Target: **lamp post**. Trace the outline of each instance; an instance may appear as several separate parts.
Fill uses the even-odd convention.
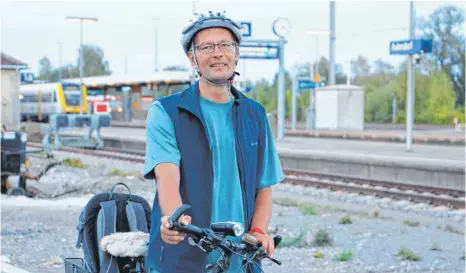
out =
[[[326,36],[330,35],[330,31],[325,30],[321,30],[315,29],[316,30],[311,30],[307,31],[307,35],[310,36],[315,36],[316,40],[315,39],[316,44],[315,57],[316,57],[315,70],[318,74],[318,66],[317,68],[318,60],[318,40],[319,36]],[[313,75],[312,75],[310,76],[315,76]]]
[[[335,36],[336,32],[335,27],[335,1],[330,1],[330,28],[329,35],[330,33],[329,54],[329,65],[328,80],[327,80],[329,85],[335,85]]]
[[[62,64],[61,65],[62,61],[62,47],[63,43],[62,41],[58,41],[58,47],[59,51],[58,58],[58,63],[59,81],[63,80],[62,79],[62,74],[61,70]]]
[[[308,30],[307,35],[316,37],[315,61],[314,72],[311,65],[310,73],[310,77],[314,80],[317,74],[319,73],[318,68],[318,40],[319,36],[326,36],[330,35],[330,32],[326,30]],[[315,106],[315,93],[314,91],[310,91],[309,101],[307,129],[315,129],[315,116],[314,112]],[[315,85],[318,83],[314,83]],[[312,90],[315,90],[315,86],[314,89]]]
[[[408,55],[407,84],[406,107],[406,151],[412,151],[412,130],[414,122],[415,90],[415,68],[413,62],[413,55]],[[410,40],[415,39],[415,15],[414,2],[410,0],[410,9],[409,16],[410,28],[409,35]]]
[[[82,114],[82,101],[83,95],[82,97],[83,87],[82,75],[83,73],[83,23],[84,21],[93,22],[97,22],[98,20],[97,18],[85,17],[72,16],[68,16],[67,18],[66,16],[66,20],[76,21],[80,22],[80,48],[79,57],[80,55],[79,62],[80,83],[80,114]]]
[[[152,21],[154,22],[154,46],[155,44],[154,51],[154,72],[158,72],[159,68],[158,67],[158,29],[157,24],[160,19],[159,17],[152,17]]]

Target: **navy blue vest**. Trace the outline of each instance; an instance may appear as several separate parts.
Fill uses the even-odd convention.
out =
[[[189,204],[193,207],[186,213],[192,217],[192,224],[201,227],[210,227],[211,216],[213,181],[214,177],[213,173],[212,154],[210,148],[204,120],[200,107],[199,82],[179,93],[159,99],[174,125],[178,147],[181,153],[180,172],[180,195],[184,204]],[[258,102],[248,98],[232,87],[231,92],[234,97],[232,120],[235,134],[235,146],[242,192],[244,215],[245,231],[249,230],[253,215],[256,192],[259,186],[265,141],[265,132],[267,117],[265,110]],[[160,219],[162,215],[156,193],[153,206],[151,221],[151,241],[147,258],[147,266],[164,273],[202,273],[205,265],[207,255],[196,247],[189,245],[187,238],[177,245],[166,244],[160,237]]]

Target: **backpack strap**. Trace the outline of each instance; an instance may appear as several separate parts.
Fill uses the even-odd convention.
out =
[[[80,215],[77,227],[76,227],[78,231],[78,236],[76,244],[76,248],[78,248],[78,249],[82,246],[84,229],[86,222],[86,216],[85,218],[86,208],[88,206],[85,206],[81,212]]]
[[[144,209],[141,203],[134,202],[130,201],[128,201],[126,207],[126,213],[128,222],[130,229],[130,231],[139,231],[143,232],[148,233],[147,219],[146,218]]]
[[[99,212],[97,220],[97,244],[100,245],[100,240],[105,236],[116,232],[117,209],[115,200],[108,201],[100,202],[101,209],[102,208]],[[116,273],[120,272],[118,267],[117,258],[112,256],[107,253],[102,251],[99,246],[100,270],[100,272],[105,273],[111,272],[112,273]]]

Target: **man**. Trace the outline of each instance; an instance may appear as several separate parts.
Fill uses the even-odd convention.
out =
[[[208,256],[199,249],[190,245],[185,239],[186,235],[170,230],[167,219],[181,204],[188,204],[193,207],[181,220],[185,225],[190,223],[202,227],[209,227],[212,222],[233,221],[242,223],[245,229],[260,241],[270,256],[273,256],[274,247],[272,238],[266,233],[272,211],[272,185],[279,183],[284,178],[265,110],[260,104],[246,97],[230,85],[239,57],[239,45],[241,41],[241,26],[224,15],[211,13],[201,16],[184,30],[181,39],[184,50],[200,78],[198,82],[180,93],[158,99],[150,108],[147,119],[147,139],[144,175],[147,180],[155,178],[157,191],[154,201],[151,220],[151,240],[146,262],[150,272],[176,273],[195,272],[202,272],[207,262],[219,256]],[[243,269],[239,256],[233,255],[229,272],[253,272],[249,269]]]

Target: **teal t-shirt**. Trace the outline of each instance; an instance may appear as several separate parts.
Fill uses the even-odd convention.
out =
[[[240,222],[244,227],[244,216],[242,206],[242,193],[236,157],[235,144],[235,138],[232,120],[232,111],[233,99],[225,103],[219,103],[208,100],[201,97],[200,101],[201,109],[204,118],[213,159],[214,171],[213,196],[212,203],[212,213],[211,222],[223,222],[227,221]],[[244,272],[244,270],[239,270],[241,267],[241,258],[236,255],[232,255],[229,272]],[[208,255],[210,259],[218,260],[220,256],[219,252],[215,251]],[[241,238],[229,238],[236,239],[238,243]]]
[[[223,103],[214,102],[201,97],[200,102],[201,110],[205,120],[207,134],[212,153],[214,174],[211,222],[235,221],[244,224],[244,218],[242,204],[242,196],[235,149],[235,138],[232,120],[232,110],[233,100]],[[146,155],[144,169],[144,174],[147,179],[154,178],[153,169],[160,163],[172,163],[179,166],[180,154],[176,142],[174,127],[169,117],[160,102],[155,101],[149,111],[147,119],[147,132]],[[269,124],[267,122],[267,133],[263,169],[259,188],[269,187],[280,182],[284,177]],[[241,266],[241,258],[233,254],[229,272],[245,272],[239,270]],[[215,251],[210,255],[210,259],[219,259],[219,253]],[[240,237],[234,239],[240,241]]]

